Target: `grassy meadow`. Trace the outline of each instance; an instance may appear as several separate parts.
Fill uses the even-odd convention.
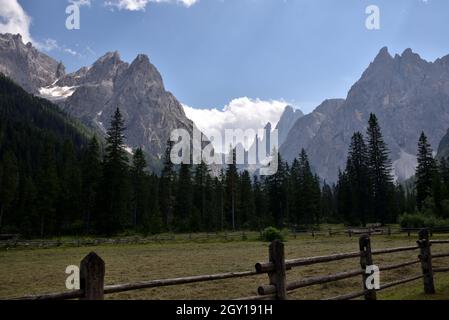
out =
[[[226,272],[253,270],[255,262],[267,260],[268,250],[268,243],[257,241],[250,237],[247,241],[238,240],[230,241],[179,241],[134,245],[103,245],[88,247],[62,247],[43,249],[12,249],[0,251],[0,299],[29,295],[65,291],[66,265],[78,265],[82,258],[93,250],[106,261],[106,284],[113,284]],[[255,295],[259,285],[268,283],[267,275],[251,277],[135,291],[105,296],[109,299],[230,299]],[[294,239],[288,239],[285,244],[285,254],[288,259],[358,251],[358,238],[343,236],[321,236],[314,238],[304,235]],[[378,293],[379,299],[445,299],[449,299],[449,273],[436,275],[435,279],[437,294],[433,296],[423,295],[422,279]],[[361,276],[350,279],[293,291],[289,297],[293,299],[321,299],[361,290]],[[287,272],[287,281],[308,277],[359,269],[359,259],[350,259],[336,262],[297,268]],[[391,236],[372,236],[372,249],[412,245],[416,243],[416,236],[393,235]],[[374,263],[379,266],[416,259],[418,251],[374,256]],[[381,282],[385,283],[401,278],[420,274],[420,265],[415,265],[399,270],[381,272]],[[449,251],[449,245],[433,245],[433,253]],[[434,260],[434,266],[449,266],[449,258]],[[449,239],[447,235],[434,235],[435,239]]]

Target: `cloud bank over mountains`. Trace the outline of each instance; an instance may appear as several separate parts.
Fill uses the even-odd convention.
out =
[[[201,131],[210,136],[217,132],[224,134],[224,129],[241,129],[243,130],[252,129],[256,134],[258,129],[263,129],[269,121],[273,128],[278,122],[288,103],[281,100],[274,100],[266,101],[258,99],[253,99],[246,97],[242,97],[233,100],[221,110],[217,109],[198,109],[183,105],[187,117],[193,121]],[[224,146],[215,140],[213,143],[215,148],[219,152],[228,152],[228,146]],[[252,144],[255,138],[255,134],[248,138],[247,144]],[[242,143],[244,141],[236,141]]]

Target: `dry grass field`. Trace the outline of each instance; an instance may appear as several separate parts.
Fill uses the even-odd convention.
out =
[[[0,251],[0,298],[4,299],[26,295],[65,291],[66,265],[79,265],[80,259],[93,250],[106,261],[106,284],[112,284],[226,272],[253,270],[255,262],[267,260],[268,244],[260,241],[242,241],[222,242],[212,241],[210,242],[180,242],[139,245],[104,245],[92,247],[65,247],[45,249],[13,249]],[[134,291],[106,296],[107,299],[229,299],[255,295],[258,285],[267,283],[267,275],[253,277]],[[324,255],[358,250],[358,239],[341,236],[312,238],[308,236],[303,236],[296,239],[290,239],[285,243],[286,259]],[[420,280],[379,293],[379,299],[449,299],[449,274],[439,274],[435,277],[437,292],[436,296],[426,296],[422,294],[423,286]],[[361,290],[361,276],[350,279],[298,290],[290,294],[290,299],[320,299]],[[298,268],[286,272],[288,280],[352,270],[359,268],[358,258],[336,262]],[[416,238],[403,235],[373,236],[372,241],[372,248],[377,249],[415,244]],[[374,256],[374,262],[377,266],[415,259],[417,251],[378,256]],[[389,271],[381,274],[382,283],[421,273],[419,264],[401,270]],[[433,252],[449,252],[449,245],[434,245]],[[433,262],[437,266],[449,266],[449,259],[440,259]],[[434,236],[440,239],[448,239],[448,236]]]

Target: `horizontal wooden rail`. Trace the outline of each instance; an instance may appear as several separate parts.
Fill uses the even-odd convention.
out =
[[[439,254],[434,254],[432,255],[432,259],[435,258],[440,258],[449,257],[449,253],[437,253]]]
[[[413,260],[415,261],[411,261],[395,264],[383,266],[380,266],[379,269],[381,271],[385,271],[397,269],[407,266],[414,265],[414,264],[418,264],[422,261],[418,260]]]
[[[449,240],[431,240],[430,243],[433,244],[449,244]]]
[[[363,290],[365,291],[354,292],[337,296],[330,298],[322,299],[325,300],[331,301],[344,300],[349,300],[361,297],[365,295],[368,291],[369,290]]]
[[[436,273],[449,272],[449,267],[443,267],[439,268],[433,268],[433,272]]]
[[[261,296],[261,295],[246,297],[242,298],[234,299],[234,301],[251,301],[268,300],[273,300],[276,298],[276,294],[271,294],[269,295],[265,295]]]
[[[345,259],[356,258],[360,256],[360,252],[354,252],[350,253],[347,253],[330,255],[326,256],[320,256],[308,258],[303,258],[291,260],[286,260],[285,263],[287,269],[290,268],[310,265],[322,263],[334,261],[344,260]],[[274,265],[269,262],[260,262],[255,265],[257,273],[266,273],[270,272],[274,270]]]
[[[292,291],[297,289],[315,285],[320,284],[341,280],[358,276],[363,274],[363,270],[355,270],[353,271],[343,272],[330,275],[326,276],[321,276],[306,278],[301,280],[295,281],[288,283],[286,287],[287,291]],[[276,292],[276,287],[272,285],[265,285],[258,288],[258,294],[263,295],[272,294]]]
[[[405,247],[390,248],[384,249],[372,250],[372,255],[376,255],[393,253],[409,251],[411,251],[419,249],[419,246],[407,246]]]
[[[418,275],[402,279],[388,283],[387,284],[381,285],[380,290],[382,290],[396,286],[410,282],[420,279],[424,277],[424,275],[420,274],[422,275]]]
[[[32,295],[18,298],[14,298],[11,300],[66,300],[82,298],[84,296],[84,292],[81,290],[78,290],[74,291],[58,293],[54,293],[39,295]]]
[[[185,284],[202,282],[219,280],[252,276],[259,274],[254,271],[246,271],[244,272],[238,272],[209,275],[196,276],[190,277],[186,277],[170,279],[156,280],[146,281],[135,283],[105,286],[104,293],[107,294],[123,292],[141,289],[146,289],[150,288],[171,286]]]

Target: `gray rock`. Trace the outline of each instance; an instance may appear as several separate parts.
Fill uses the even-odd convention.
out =
[[[65,69],[63,65],[45,54],[40,52],[29,43],[24,45],[20,34],[14,35],[8,34],[0,34],[0,72],[9,77],[28,92],[35,94],[39,93],[39,88],[51,85],[60,77],[65,75]]]
[[[299,119],[291,130],[287,139],[281,148],[281,154],[290,161],[298,154],[301,148],[305,148],[316,171],[321,177],[331,182],[336,181],[339,169],[344,169],[351,136],[356,130],[365,133],[370,112],[375,113],[379,120],[385,140],[390,150],[396,177],[402,181],[413,175],[416,162],[417,142],[421,131],[425,132],[431,144],[436,147],[446,132],[449,122],[449,55],[433,62],[428,62],[422,59],[410,49],[405,50],[402,55],[391,56],[387,48],[383,48],[364,73],[359,81],[351,88],[345,101],[340,100],[332,107],[324,111],[322,105],[309,115]]]

